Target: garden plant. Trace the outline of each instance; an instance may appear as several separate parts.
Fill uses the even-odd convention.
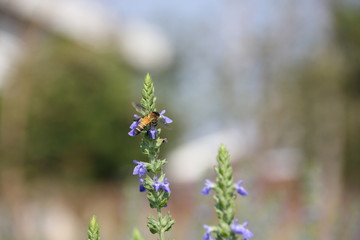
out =
[[[168,139],[160,137],[161,132],[160,123],[165,124],[171,124],[173,120],[164,115],[166,111],[157,112],[156,105],[156,99],[153,81],[148,73],[145,79],[140,104],[133,104],[139,114],[134,114],[134,120],[130,127],[129,136],[140,138],[140,149],[146,159],[144,160],[132,160],[135,164],[133,175],[137,175],[139,182],[139,192],[145,193],[151,209],[156,209],[155,216],[149,215],[147,221],[147,226],[152,234],[157,234],[159,240],[165,240],[165,233],[171,229],[175,222],[168,211],[165,215],[163,211],[166,208],[171,195],[170,182],[163,169],[168,161],[160,156],[160,148]],[[204,225],[205,231],[203,236],[203,240],[235,240],[241,238],[245,240],[252,238],[253,234],[247,227],[247,221],[240,224],[238,218],[235,218],[235,200],[238,194],[246,197],[248,193],[242,185],[243,179],[233,183],[233,172],[230,162],[230,156],[228,151],[224,145],[220,145],[217,157],[217,166],[215,167],[216,177],[215,183],[208,179],[205,180],[205,186],[200,193],[207,195],[214,191],[215,210],[218,220],[218,225]],[[88,231],[88,240],[100,240],[99,227],[95,215],[90,220]],[[135,229],[132,236],[132,240],[139,240],[143,239],[139,231]]]

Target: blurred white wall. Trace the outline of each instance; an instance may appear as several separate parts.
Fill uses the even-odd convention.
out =
[[[196,138],[181,145],[174,150],[169,156],[168,173],[172,180],[179,183],[192,183],[201,181],[204,177],[208,178],[212,168],[217,164],[216,158],[220,144],[224,144],[228,150],[233,163],[250,154],[251,154],[255,147],[256,129],[252,126],[245,126],[241,129],[235,127],[218,131],[212,132],[206,135]]]

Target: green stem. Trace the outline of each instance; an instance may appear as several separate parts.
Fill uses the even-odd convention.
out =
[[[161,209],[159,206],[157,209],[158,216],[158,220],[161,225],[161,230],[160,228],[159,237],[160,237],[159,240],[165,240],[164,236],[164,232],[162,228],[162,224],[161,224],[162,222],[162,216]]]

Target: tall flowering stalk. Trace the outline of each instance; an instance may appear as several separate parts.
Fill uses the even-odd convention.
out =
[[[228,152],[224,145],[221,145],[217,156],[217,162],[218,164],[215,168],[217,176],[215,183],[206,178],[205,182],[205,186],[202,190],[202,195],[208,195],[213,190],[215,193],[214,197],[215,203],[215,211],[217,215],[219,223],[215,226],[203,225],[206,230],[202,240],[214,240],[213,236],[217,240],[233,240],[238,239],[238,235],[242,235],[243,239],[246,240],[254,236],[253,235],[250,230],[246,228],[247,222],[238,225],[238,219],[234,218],[235,214],[235,204],[234,202],[237,196],[236,193],[243,196],[247,196],[247,191],[241,185],[243,181],[241,179],[235,184],[233,180],[232,168],[230,164],[230,157]]]
[[[162,213],[162,209],[167,206],[171,191],[170,186],[163,169],[167,162],[166,159],[160,159],[160,146],[167,140],[160,137],[161,130],[157,124],[159,120],[168,125],[172,120],[164,115],[165,110],[158,113],[155,106],[156,98],[154,94],[154,86],[151,78],[149,74],[145,77],[144,86],[142,92],[141,107],[137,109],[142,116],[134,115],[135,119],[131,125],[129,135],[132,136],[141,135],[140,150],[147,157],[147,161],[142,161],[134,160],[135,166],[133,173],[133,175],[138,175],[140,184],[139,188],[140,192],[147,192],[147,198],[151,208],[156,209],[157,215],[148,217],[147,225],[151,233],[155,234],[159,234],[160,240],[164,240],[164,233],[170,230],[175,221],[171,219],[169,211],[164,217]]]

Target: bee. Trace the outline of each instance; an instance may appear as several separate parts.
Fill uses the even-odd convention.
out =
[[[148,126],[151,124],[154,126],[158,125],[157,124],[157,121],[160,116],[161,115],[157,112],[150,112],[148,115],[139,119],[139,122],[137,126],[134,131],[134,134],[137,135],[141,132]]]
[[[158,122],[160,118],[164,124],[168,124],[174,121],[163,114],[167,111],[163,110],[160,113],[155,111],[150,112],[146,111],[146,110],[142,105],[133,103],[133,105],[137,112],[141,113],[142,117],[135,115],[134,115],[136,118],[130,127],[131,131],[127,133],[131,136],[135,136],[139,134],[146,129],[148,129],[150,134],[151,138],[155,139],[155,137],[158,131],[155,127],[157,126]]]
[[[157,126],[158,118],[160,117],[160,113],[155,111],[147,113],[146,112],[145,108],[140,104],[132,103],[133,106],[137,112],[141,113],[143,117],[140,117],[134,121],[137,121],[138,123],[136,127],[133,131],[133,134],[136,135],[140,134],[144,129],[151,125],[152,126]]]

